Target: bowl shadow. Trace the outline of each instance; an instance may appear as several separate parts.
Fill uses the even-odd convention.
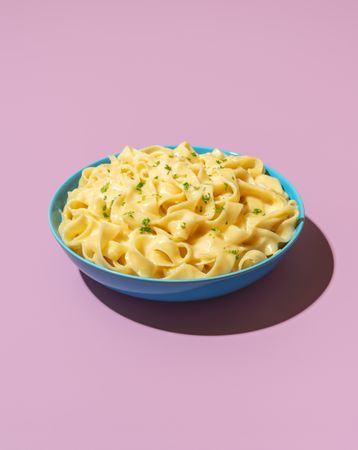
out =
[[[284,322],[302,312],[317,300],[329,284],[334,270],[334,259],[332,250],[326,238],[319,228],[310,219],[306,218],[304,227],[298,240],[282,262],[269,275],[248,287],[224,296],[206,300],[187,302],[172,302],[150,301],[127,296],[111,290],[93,280],[81,272],[83,280],[91,292],[104,304],[117,313],[139,323],[159,329],[179,333],[194,335],[224,335],[244,333],[262,329]]]

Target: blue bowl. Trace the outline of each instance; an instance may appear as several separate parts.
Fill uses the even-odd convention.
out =
[[[300,196],[292,184],[284,177],[269,166],[265,165],[267,173],[279,179],[283,188],[288,194],[290,198],[296,200],[299,210],[299,222],[290,241],[273,256],[253,266],[243,270],[203,279],[175,280],[153,279],[118,273],[97,265],[81,257],[65,245],[58,232],[58,228],[61,221],[61,213],[67,200],[67,192],[77,187],[83,168],[73,175],[55,192],[49,208],[49,224],[54,237],[70,258],[81,271],[96,281],[116,291],[132,296],[151,300],[172,301],[189,301],[206,299],[223,295],[243,288],[268,274],[284,257],[292,247],[302,230],[304,221],[304,207]],[[203,147],[193,147],[197,153],[202,154],[214,149]],[[109,162],[109,158],[104,158],[85,167],[98,165]],[[222,151],[227,155],[237,155],[237,153]],[[166,146],[171,149],[175,146]]]

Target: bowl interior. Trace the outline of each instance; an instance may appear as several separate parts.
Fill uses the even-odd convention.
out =
[[[105,157],[83,167],[64,182],[55,193],[51,202],[49,209],[49,220],[51,231],[58,242],[64,249],[75,257],[80,259],[84,262],[96,267],[107,272],[109,269],[96,265],[78,255],[65,245],[59,234],[58,229],[62,219],[61,214],[67,200],[67,193],[77,187],[82,172],[86,167],[95,166],[109,162],[109,158]],[[294,243],[303,228],[304,216],[304,206],[301,198],[294,186],[285,177],[269,166],[264,164],[267,173],[279,179],[283,188],[288,194],[290,199],[296,200],[299,209],[298,224],[290,241],[274,255],[267,260],[261,262],[253,266],[238,272],[231,272],[227,274],[220,275],[212,278],[221,278],[237,274],[256,269],[270,260],[287,251],[290,246]],[[202,154],[213,150],[214,148],[193,146],[197,153]],[[174,280],[153,279],[141,277],[139,278],[152,281],[169,282],[190,281],[192,280]],[[112,273],[122,276],[138,279],[139,277],[131,275],[122,274],[117,272],[109,271]],[[223,150],[226,155],[232,155],[236,156],[240,154]],[[197,279],[191,281],[206,280],[205,278]],[[165,146],[172,149],[177,146]]]

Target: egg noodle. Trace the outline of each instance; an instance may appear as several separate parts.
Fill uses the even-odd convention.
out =
[[[86,259],[114,271],[144,277],[172,279],[189,279],[215,276],[247,268],[276,253],[292,236],[297,222],[298,212],[296,203],[283,190],[278,179],[266,174],[261,160],[251,156],[227,156],[218,149],[204,154],[197,154],[189,143],[185,142],[172,149],[156,145],[137,150],[127,145],[119,156],[110,156],[110,162],[84,169],[77,188],[68,193],[68,199],[63,211],[59,232],[66,245]]]

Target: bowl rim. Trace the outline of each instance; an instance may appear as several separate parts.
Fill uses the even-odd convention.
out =
[[[277,260],[287,252],[297,240],[303,228],[305,219],[305,214],[304,205],[301,197],[294,185],[284,176],[270,166],[264,163],[264,167],[269,174],[273,174],[282,183],[286,184],[293,193],[290,198],[296,200],[299,212],[298,219],[298,223],[291,238],[284,247],[278,250],[275,254],[256,264],[245,269],[240,270],[210,277],[183,279],[170,279],[142,277],[138,275],[131,275],[111,270],[107,268],[94,263],[79,255],[66,245],[55,228],[52,222],[52,214],[55,209],[55,204],[57,199],[63,192],[63,187],[81,176],[83,170],[89,167],[95,167],[103,163],[107,163],[110,157],[106,156],[91,163],[83,167],[67,178],[56,190],[52,196],[48,210],[48,220],[51,231],[55,239],[65,251],[81,262],[100,271],[107,273],[113,276],[124,277],[139,282],[172,283],[206,283],[212,280],[217,280],[235,277],[260,269],[265,265]],[[202,153],[206,153],[220,147],[205,147],[192,145],[193,149]],[[226,150],[219,148],[225,155],[234,156],[243,156],[244,154]],[[170,149],[174,149],[178,146],[170,145],[161,146]],[[113,155],[117,156],[122,152],[117,152]]]

